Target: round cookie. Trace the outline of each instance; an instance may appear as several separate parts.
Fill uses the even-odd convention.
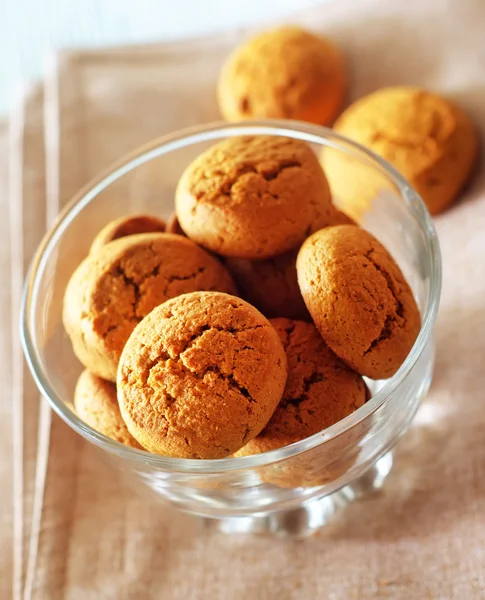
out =
[[[444,210],[455,200],[472,173],[478,154],[478,139],[477,132],[470,119],[460,108],[448,100],[424,90],[410,87],[394,87],[379,90],[359,100],[346,109],[334,125],[336,131],[369,148],[395,166],[421,196],[432,214],[436,214]],[[381,174],[375,169],[371,169],[340,151],[325,148],[322,160],[334,195],[350,206],[355,205],[357,214],[368,208],[373,199],[386,184]]]
[[[262,432],[238,452],[238,456],[253,454],[269,451],[297,442],[323,430],[343,419],[365,403],[366,399],[366,387],[362,377],[350,369],[330,350],[313,324],[289,319],[275,319],[270,321],[278,333],[285,349],[288,363],[288,377],[283,396],[273,415]]]
[[[131,215],[125,216],[110,222],[97,234],[92,243],[90,249],[90,253],[96,253],[101,247],[114,240],[131,235],[144,233],[163,232],[167,229],[165,223],[162,219],[152,215],[141,215]]]
[[[116,385],[92,374],[88,370],[84,370],[79,377],[74,394],[74,405],[77,415],[87,424],[100,433],[122,444],[135,448],[142,449],[140,445],[130,434],[121,416],[117,398]]]
[[[186,170],[180,180],[176,194],[176,211],[181,227],[191,239],[210,250],[224,256],[253,259],[267,258],[281,254],[298,246],[310,232],[313,223],[319,219],[328,218],[333,209],[327,181],[316,156],[307,144],[298,140],[277,136],[232,137],[213,146],[197,158]]]
[[[188,239],[177,235],[164,233],[130,235],[111,242],[86,258],[72,275],[65,292],[63,310],[63,323],[72,343],[74,351],[81,363],[93,373],[110,381],[115,381],[119,357],[126,341],[138,322],[156,306],[168,299],[189,291],[202,290],[220,290],[235,294],[235,288],[230,274],[218,261]]]
[[[345,95],[347,84],[346,68],[341,53],[331,41],[294,26],[286,26],[261,33],[238,48],[228,57],[221,71],[218,84],[218,102],[223,117],[230,121],[267,118],[294,119],[329,125],[338,114]]]
[[[285,317],[293,319],[310,320],[309,314],[302,297],[298,284],[296,268],[297,249],[269,259],[257,261],[252,261],[245,259],[227,258],[224,263],[232,275],[243,297],[249,302],[255,306],[268,318]],[[340,210],[335,209],[331,219],[331,224],[356,224],[353,220]],[[312,229],[315,231],[330,224],[327,222],[317,222]]]
[[[296,270],[296,260],[299,249],[296,249],[275,257],[259,261],[252,261],[245,259],[229,258],[225,260],[225,264],[245,299],[260,310],[267,318],[284,317],[306,320],[310,320],[310,316],[302,297],[298,284]]]
[[[171,216],[167,222],[166,228],[166,232],[169,233],[177,234],[179,235],[186,236],[185,232],[182,229],[178,220],[176,213],[174,212]]]
[[[194,292],[169,300],[151,312],[136,328],[128,340],[121,357],[117,382],[121,412],[131,434],[146,448],[154,453],[177,457],[211,459],[229,456],[257,435],[268,422],[280,400],[286,383],[287,369],[285,352],[277,333],[264,316],[252,306],[239,298],[216,292]]]
[[[388,251],[366,230],[347,225],[324,228],[311,236],[303,243],[297,258],[297,276],[302,295],[315,324],[330,348],[355,371],[375,379],[388,378],[397,371],[413,346],[420,329],[420,314],[411,290],[400,269]]]

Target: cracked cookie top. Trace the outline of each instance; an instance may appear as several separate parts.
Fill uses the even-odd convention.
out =
[[[95,254],[89,255],[79,266],[71,277],[65,292],[63,310],[63,323],[73,345],[74,352],[83,365],[95,374],[110,381],[115,381],[118,362],[123,347],[134,328],[152,309],[166,300],[187,292],[199,290],[214,290],[236,293],[231,276],[220,262],[188,239],[169,233],[154,233],[133,235],[116,240],[104,246]]]
[[[76,412],[80,418],[97,431],[118,442],[131,447],[142,449],[140,445],[129,432],[121,416],[117,396],[116,385],[92,374],[88,370],[84,370],[79,377],[74,394],[74,405]]]
[[[136,328],[130,337],[121,356],[117,382],[121,412],[131,434],[149,451],[168,456],[191,458],[221,458],[232,454],[256,436],[268,422],[281,398],[287,377],[287,363],[284,349],[278,334],[268,321],[256,308],[236,297],[216,292],[193,292],[170,300],[154,309]]]
[[[105,226],[96,236],[93,241],[90,248],[90,253],[96,253],[101,247],[114,240],[131,235],[145,233],[164,232],[167,226],[163,220],[153,215],[138,214],[140,215],[128,215],[112,221]]]
[[[238,457],[272,450],[301,440],[327,428],[350,414],[366,402],[366,387],[361,376],[350,369],[330,350],[313,324],[291,319],[274,319],[270,321],[279,335],[285,349],[288,365],[288,377],[283,396],[271,419],[261,433],[237,453]]]
[[[319,230],[305,241],[297,257],[297,275],[303,298],[315,324],[328,345],[336,354],[358,373],[377,379],[390,377],[397,371],[413,346],[420,329],[420,314],[411,290],[400,269],[388,251],[368,231],[348,225],[342,225]]]
[[[254,259],[269,258],[285,252],[301,244],[316,221],[325,219],[333,211],[328,184],[317,157],[307,144],[298,140],[275,136],[244,136],[225,140],[215,145],[201,155],[186,169],[179,182],[176,194],[176,211],[180,224],[189,237],[206,248],[225,256]]]
[[[339,112],[347,86],[347,74],[343,58],[337,47],[328,39],[313,34],[295,26],[283,26],[259,34],[235,50],[228,58],[221,71],[217,89],[219,106],[224,118],[229,121],[264,118],[296,119],[329,126]]]

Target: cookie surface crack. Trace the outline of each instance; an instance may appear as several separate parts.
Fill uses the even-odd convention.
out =
[[[188,281],[195,278],[199,275],[203,274],[207,270],[207,266],[201,266],[195,271],[186,276],[180,276],[172,275],[168,280],[164,290],[164,295],[167,296],[169,295],[168,291],[172,283],[182,281]]]
[[[395,314],[389,314],[387,315],[380,333],[370,344],[363,354],[364,357],[371,352],[381,343],[391,337],[393,324],[397,323],[398,318],[405,319],[404,312],[404,307],[396,292],[394,284],[388,273],[371,257],[374,251],[372,248],[364,256],[384,278],[395,303]]]
[[[161,264],[156,265],[152,270],[144,275],[138,283],[134,278],[128,276],[125,270],[120,263],[113,271],[114,276],[122,279],[125,286],[133,288],[134,296],[134,300],[132,304],[133,313],[132,317],[139,321],[144,317],[138,314],[138,308],[141,300],[143,299],[144,293],[141,289],[141,287],[148,279],[159,276]]]
[[[295,398],[287,398],[281,401],[280,405],[283,409],[290,405],[297,406],[297,407],[303,402],[308,399],[312,386],[317,383],[321,382],[326,380],[322,372],[314,371],[311,375],[303,380],[303,392],[299,397]]]
[[[194,371],[188,367],[181,361],[184,368],[197,378],[203,380],[207,373],[215,373],[222,380],[227,381],[229,389],[233,389],[239,392],[243,396],[248,399],[248,402],[256,402],[246,387],[239,383],[233,374],[227,374],[221,371],[220,367],[217,365],[211,365],[207,367],[202,371]]]
[[[237,334],[262,328],[266,326],[261,325],[257,325],[248,327],[237,328],[231,327],[219,327],[212,325],[205,324],[200,326],[196,331],[190,338],[179,354],[182,355],[185,351],[189,350],[200,337],[207,331],[214,330],[212,331],[226,332],[236,337],[237,337]]]
[[[268,161],[255,163],[248,162],[244,162],[235,166],[235,174],[229,178],[229,173],[217,171],[214,175],[224,176],[228,177],[219,188],[219,194],[227,198],[231,197],[234,186],[239,182],[244,175],[253,174],[258,176],[267,182],[276,180],[282,172],[288,169],[302,169],[302,162],[292,159],[268,159]],[[203,188],[196,191],[194,194],[195,199],[200,202],[204,201],[207,189]],[[264,191],[277,200],[278,195],[273,193],[268,189]],[[208,176],[205,173],[201,178],[207,180]]]

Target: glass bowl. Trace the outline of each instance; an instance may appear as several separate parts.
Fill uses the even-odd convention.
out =
[[[37,251],[25,288],[22,329],[25,355],[38,386],[53,408],[70,427],[97,447],[101,453],[139,491],[149,491],[160,499],[185,511],[208,519],[225,531],[268,532],[279,535],[306,536],[325,524],[338,508],[381,485],[392,467],[392,448],[407,429],[431,381],[433,365],[432,329],[439,303],[441,272],[439,245],[432,222],[420,198],[393,167],[370,152],[327,129],[294,121],[267,121],[235,125],[213,124],[176,133],[157,140],[138,150],[85,189],[65,208]],[[87,253],[93,237],[110,220],[129,213],[146,212],[168,217],[172,211],[175,187],[182,171],[199,153],[218,140],[241,135],[266,135],[287,136],[308,142],[317,153],[340,153],[347,163],[348,177],[362,177],[367,169],[373,180],[373,199],[359,214],[353,214],[349,199],[334,198],[335,202],[354,216],[391,251],[411,285],[422,314],[422,328],[411,352],[397,373],[388,381],[367,381],[373,397],[353,414],[325,430],[290,446],[254,456],[213,460],[179,459],[155,455],[123,446],[92,429],[75,414],[72,403],[74,386],[82,368],[74,355],[61,321],[62,299],[69,276]]]

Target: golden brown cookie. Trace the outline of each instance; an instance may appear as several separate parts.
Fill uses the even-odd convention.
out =
[[[296,260],[299,248],[269,259],[257,261],[245,259],[227,258],[224,263],[232,275],[243,297],[249,302],[255,306],[268,318],[285,317],[292,319],[310,320],[309,314],[302,297],[298,284],[296,268]],[[315,231],[330,224],[356,224],[353,220],[340,210],[335,209],[332,214],[331,221],[317,221],[312,228]]]
[[[121,416],[117,396],[115,384],[102,379],[92,374],[88,370],[84,370],[79,377],[74,394],[74,406],[77,414],[84,422],[100,433],[122,444],[135,448],[142,449],[140,445],[130,434]]]
[[[322,435],[321,444],[317,444],[310,450],[296,454],[290,458],[271,463],[258,469],[258,473],[262,481],[283,488],[289,489],[299,487],[318,487],[333,483],[341,477],[347,474],[357,461],[361,450],[361,441],[369,433],[370,425],[368,419],[359,422],[351,428],[329,440]],[[244,447],[235,456],[244,456]],[[341,486],[349,482],[347,481],[341,481]]]
[[[285,319],[271,321],[277,330],[285,347],[288,363],[288,378],[282,400],[265,429],[235,455],[243,456],[275,449],[298,441],[325,429],[348,415],[367,401],[367,389],[361,377],[344,365],[326,345],[314,325]],[[309,451],[260,469],[260,476],[266,482],[285,488],[321,486],[340,477],[352,467],[360,451],[358,444],[368,430],[368,423],[364,421],[347,430],[342,434]]]
[[[141,215],[128,215],[115,220],[107,224],[95,237],[90,248],[90,253],[96,253],[101,247],[110,242],[120,238],[135,234],[145,233],[164,232],[166,228],[165,222],[157,216],[140,214]]]
[[[186,235],[184,231],[182,229],[178,220],[176,213],[174,212],[171,216],[167,222],[166,228],[166,232],[168,233],[172,233],[184,236]]]
[[[223,117],[229,121],[264,118],[294,119],[329,125],[337,115],[345,95],[347,84],[346,68],[341,53],[331,41],[294,26],[286,26],[261,33],[238,48],[228,58],[221,71],[218,84],[218,102]]]
[[[257,261],[251,261],[246,259],[228,258],[224,262],[233,277],[243,297],[257,308],[268,318],[283,317],[306,320],[310,320],[310,316],[302,297],[298,284],[296,270],[296,260],[298,248],[273,258]]]
[[[168,299],[189,291],[202,290],[219,290],[235,293],[235,288],[230,275],[220,263],[191,241],[178,235],[163,233],[133,235],[116,240],[99,249],[98,253],[89,255],[79,266],[71,277],[65,292],[63,311],[63,323],[72,343],[75,354],[84,366],[97,375],[110,381],[115,381],[119,357],[126,341],[138,322],[156,306]]]
[[[233,453],[258,434],[268,422],[282,396],[287,374],[286,356],[281,342],[275,330],[259,311],[241,299],[218,292],[195,292],[170,300],[153,310],[137,327],[127,342],[120,361],[117,383],[121,412],[131,434],[147,449],[157,454],[190,458],[222,458]]]
[[[432,214],[438,213],[445,209],[455,200],[472,173],[478,154],[478,138],[476,129],[468,116],[457,106],[448,100],[425,90],[409,87],[394,87],[379,90],[355,102],[343,113],[334,125],[336,131],[366,146],[395,166],[421,196]],[[367,209],[374,198],[384,186],[382,175],[341,152],[326,148],[323,153],[323,162],[334,195],[350,206],[355,205],[358,213]]]
[[[343,419],[365,403],[366,399],[366,387],[362,377],[350,369],[330,350],[313,324],[289,319],[273,319],[272,323],[279,335],[285,349],[288,363],[288,377],[283,396],[273,415],[262,432],[239,451],[238,456],[265,452],[291,444],[321,431]]]
[[[420,329],[420,314],[411,290],[400,269],[386,249],[368,231],[347,225],[324,228],[311,236],[303,244],[297,258],[297,272],[299,285],[306,305],[318,329],[330,348],[353,369],[359,373],[377,379],[390,377],[396,372],[412,348]]]
[[[208,249],[225,256],[254,259],[268,258],[286,252],[302,243],[316,220],[330,214],[333,209],[325,176],[314,153],[306,143],[293,139],[275,136],[246,136],[226,139],[212,147],[197,158],[184,172],[178,186],[176,196],[176,211],[181,226],[190,238]]]

